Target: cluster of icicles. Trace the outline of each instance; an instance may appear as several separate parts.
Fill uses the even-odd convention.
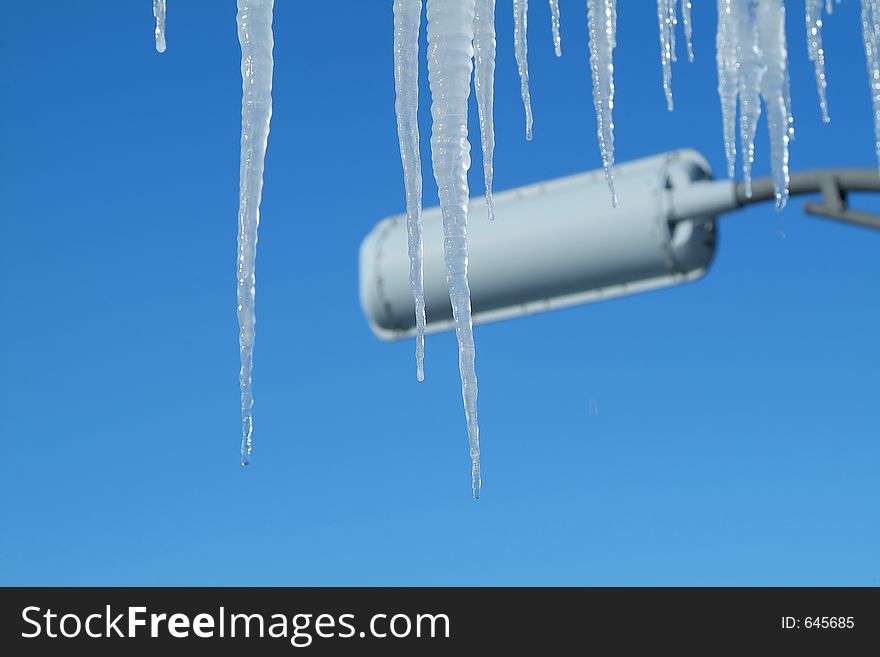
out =
[[[494,219],[492,196],[494,136],[495,0],[427,0],[428,65],[432,120],[431,151],[443,222],[446,274],[458,342],[460,371],[472,466],[472,493],[478,499],[481,486],[475,352],[467,271],[467,218],[469,199],[467,176],[471,161],[468,134],[468,100],[472,82],[478,106],[488,217]],[[733,177],[738,140],[746,193],[751,194],[751,170],[755,154],[755,133],[764,102],[770,139],[770,158],[777,208],[783,208],[788,198],[788,143],[794,135],[789,86],[784,0],[717,0],[716,54],[724,140],[729,175]],[[238,30],[242,53],[241,69],[243,86],[238,251],[238,316],[240,329],[242,433],[241,464],[249,464],[252,445],[252,408],[251,377],[253,364],[255,279],[254,272],[264,160],[271,116],[273,0],[238,0]],[[392,0],[394,20],[394,65],[398,137],[404,176],[412,287],[415,301],[417,378],[424,379],[424,335],[426,322],[423,286],[422,179],[418,121],[419,43],[423,0]],[[616,205],[613,178],[614,150],[613,110],[614,104],[613,53],[616,44],[617,0],[587,0],[590,65],[600,155],[611,193],[611,203]],[[862,28],[875,126],[875,141],[880,159],[880,0],[860,0]],[[822,32],[823,12],[830,15],[837,0],[804,0],[809,59],[814,63],[822,120],[829,122]],[[673,110],[672,65],[677,59],[676,36],[678,21],[676,0],[657,0],[662,86],[668,109]],[[533,119],[530,103],[527,41],[529,0],[511,0],[514,20],[514,47],[525,114],[525,136],[531,140]],[[679,0],[688,60],[693,61],[691,0]],[[165,0],[154,0],[156,49],[165,51]],[[549,0],[553,44],[557,56],[562,56],[559,0]]]

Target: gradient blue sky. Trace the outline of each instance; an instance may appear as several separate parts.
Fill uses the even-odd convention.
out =
[[[276,2],[275,90],[258,259],[255,465],[239,467],[238,359],[234,272],[240,116],[239,52],[233,2],[169,0],[167,54],[153,50],[151,2],[4,2],[0,170],[4,283],[0,397],[4,454],[0,467],[0,584],[697,584],[880,584],[880,343],[877,339],[880,234],[806,217],[797,198],[782,215],[763,205],[722,220],[718,255],[707,278],[685,287],[476,328],[485,496],[473,502],[454,339],[449,333],[428,339],[427,382],[415,381],[412,342],[385,344],[372,337],[357,302],[357,248],[374,222],[405,207],[393,111],[391,2]],[[599,167],[588,73],[585,2],[562,1],[564,58],[553,56],[547,2],[532,0],[529,24],[535,140],[526,144],[513,51],[510,0],[498,4],[496,185],[499,190]],[[618,162],[688,145],[703,151],[718,173],[724,170],[714,59],[714,1],[695,0],[695,61],[674,66],[675,113],[665,111],[653,4],[622,2],[616,58]],[[876,165],[857,1],[837,7],[826,28],[831,126],[822,126],[803,31],[803,2],[787,2],[796,139],[792,146],[793,168]],[[768,174],[768,144],[761,123],[756,175]],[[482,194],[480,159],[475,152],[472,192]],[[423,136],[429,129],[427,83],[423,79]],[[425,180],[425,205],[436,204],[434,181]],[[864,197],[862,207],[880,211],[878,200]]]

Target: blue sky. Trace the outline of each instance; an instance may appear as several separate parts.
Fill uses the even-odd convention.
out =
[[[805,216],[798,198],[780,215],[765,204],[721,220],[717,257],[709,274],[694,285],[476,328],[484,488],[480,502],[470,499],[467,441],[452,334],[428,338],[426,383],[415,381],[412,341],[385,344],[372,337],[357,302],[357,248],[375,222],[405,207],[392,101],[391,2],[276,3],[274,113],[267,162],[258,263],[254,466],[240,468],[234,272],[241,89],[234,3],[169,1],[167,53],[153,50],[151,2],[7,3],[0,53],[5,61],[0,114],[4,289],[0,397],[5,457],[0,464],[0,584],[497,584],[880,584],[880,453],[879,234]],[[526,144],[513,49],[510,1],[498,2],[496,190],[599,167],[590,91],[584,2],[561,2],[564,57],[553,57],[548,4],[533,0],[529,20],[535,139]],[[697,0],[694,9],[696,63],[674,65],[675,113],[665,111],[654,6],[621,5],[616,61],[618,162],[686,146],[702,151],[719,174],[724,168],[714,57],[714,2]],[[803,33],[803,3],[788,2],[789,47],[797,137],[792,146],[792,169],[876,165],[857,1],[837,7],[826,28],[831,126],[822,125]],[[762,122],[755,175],[768,175],[768,143]],[[473,195],[483,193],[478,148],[471,176]],[[427,82],[423,77],[423,139],[429,134]],[[425,204],[436,205],[436,187],[426,179]],[[878,200],[863,196],[861,207],[880,211]]]

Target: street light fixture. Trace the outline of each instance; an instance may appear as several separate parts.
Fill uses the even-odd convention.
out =
[[[600,170],[522,187],[495,195],[496,222],[487,220],[483,198],[471,200],[468,230],[469,260],[468,270],[474,323],[485,323],[672,286],[698,279],[706,273],[715,253],[718,216],[749,204],[774,199],[773,183],[768,179],[753,180],[751,198],[746,197],[742,183],[731,180],[714,181],[707,160],[695,150],[683,149],[615,166],[614,173],[619,205],[612,209],[604,173]],[[406,219],[405,214],[380,221],[363,241],[360,251],[360,301],[374,334],[383,339],[399,339],[415,335],[414,304],[409,282]],[[879,229],[880,217],[848,208],[845,195],[852,191],[880,191],[880,178],[876,169],[833,169],[791,174],[790,194],[821,193],[824,201],[807,203],[804,210],[818,216]],[[425,301],[428,333],[454,328],[445,275],[442,222],[438,208],[423,213]]]

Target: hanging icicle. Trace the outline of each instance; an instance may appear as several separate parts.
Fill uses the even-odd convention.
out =
[[[422,211],[422,180],[418,118],[418,78],[419,72],[418,47],[422,7],[422,0],[395,0],[393,9],[394,15],[394,61],[396,100],[395,105],[400,152],[404,175],[407,216],[408,247],[410,262],[410,281],[414,297],[417,334],[416,347],[417,380],[424,381],[424,338],[426,324],[423,277],[423,249],[421,215]]]
[[[723,134],[728,176],[733,177],[735,173],[736,147],[736,108],[738,92],[738,71],[736,46],[737,42],[736,33],[737,27],[733,4],[734,0],[718,0],[718,23],[716,39],[716,59],[718,74],[718,90],[722,111]]]
[[[788,152],[790,121],[791,115],[789,105],[787,58],[787,48],[785,32],[785,8],[783,0],[761,0],[758,4],[756,20],[757,24],[758,46],[764,71],[761,81],[760,93],[767,110],[767,118],[770,146],[770,161],[777,209],[781,210],[787,202],[789,193],[789,157]]]
[[[787,63],[787,48],[784,28],[785,8],[782,0],[718,0],[718,28],[716,40],[719,83],[718,89],[721,102],[725,145],[729,175],[733,175],[736,149],[735,145],[736,101],[739,100],[739,133],[745,194],[751,197],[751,175],[755,154],[755,135],[761,112],[762,98],[767,109],[767,120],[770,139],[771,165],[777,208],[783,208],[788,198],[788,147],[793,134],[793,121],[790,99],[790,86]]]
[[[529,87],[528,52],[527,38],[528,24],[527,18],[528,10],[528,0],[513,0],[514,22],[514,35],[515,55],[521,83],[521,94],[525,112],[525,134],[527,140],[531,140],[533,135],[532,129],[533,121]]]
[[[661,66],[663,78],[663,88],[668,110],[672,111],[674,107],[672,88],[672,64],[677,61],[676,40],[676,30],[678,22],[676,11],[676,0],[657,0],[657,18],[659,30],[659,39],[661,54]],[[685,36],[688,61],[693,63],[694,57],[692,38],[692,4],[690,0],[681,0],[681,7],[683,27]]]
[[[467,278],[467,218],[469,199],[467,175],[470,165],[470,146],[468,140],[468,99],[470,92],[472,67],[475,6],[475,0],[427,0],[429,56],[428,60],[429,82],[432,94],[432,110],[433,123],[431,144],[434,173],[438,188],[444,231],[444,247],[446,263],[446,274],[459,349],[459,364],[472,467],[472,491],[474,498],[479,498],[481,485],[479,432],[477,414],[477,382],[469,284]]]
[[[817,90],[819,98],[819,103],[823,121],[826,123],[830,122],[826,95],[827,83],[825,69],[825,56],[822,38],[822,31],[823,25],[822,12],[824,6],[832,6],[829,0],[806,0],[806,7],[805,18],[807,35],[808,53],[809,58],[814,64]]]
[[[658,12],[659,37],[661,52],[661,62],[663,77],[663,88],[666,99],[668,111],[673,111],[673,99],[671,82],[672,78],[672,63],[676,61],[675,32],[677,24],[676,11],[676,0],[657,0]]]
[[[682,19],[686,41],[687,52],[689,62],[694,62],[694,53],[692,39],[692,33],[693,29],[692,20],[692,4],[691,0],[681,0]]]
[[[872,103],[875,135],[875,150],[880,164],[880,0],[861,0],[861,14],[863,42],[868,72],[869,85]]]
[[[155,44],[156,50],[160,53],[164,53],[166,49],[165,31],[166,15],[166,0],[153,0],[153,13],[156,21],[155,28]]]
[[[614,98],[613,61],[613,51],[616,45],[616,0],[588,0],[588,12],[590,59],[593,87],[593,97],[597,120],[597,132],[602,162],[611,195],[612,205],[616,206],[618,201],[614,187],[613,175],[614,153],[614,136],[613,113]]]
[[[736,12],[736,44],[738,79],[739,111],[740,116],[739,123],[743,178],[747,197],[751,197],[751,173],[754,160],[754,145],[756,129],[761,112],[760,93],[761,81],[764,71],[760,58],[756,18],[758,0],[742,0],[733,4]]]
[[[485,195],[489,219],[494,220],[494,207],[492,194],[493,178],[494,138],[494,86],[496,46],[495,25],[495,0],[476,0],[474,26],[474,87],[478,105],[484,173]]]
[[[555,54],[558,58],[562,56],[561,43],[560,18],[559,0],[549,0],[551,12],[551,20],[552,32]]]
[[[253,405],[252,378],[255,329],[255,263],[265,158],[272,111],[273,42],[272,23],[274,0],[238,0],[238,33],[242,54],[241,66],[242,84],[242,119],[240,169],[240,193],[237,272],[238,316],[240,331],[240,350],[241,364],[240,379],[242,426],[241,461],[243,466],[251,462],[253,424],[252,415]]]

